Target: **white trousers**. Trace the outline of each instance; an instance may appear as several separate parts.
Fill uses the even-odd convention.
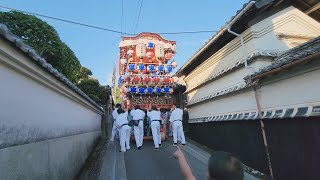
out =
[[[155,148],[159,148],[159,144],[161,144],[161,139],[160,126],[160,122],[158,121],[152,121],[151,123],[152,137],[153,135],[154,146]]]
[[[140,119],[139,124],[138,126],[134,126],[134,133],[136,144],[137,148],[138,147],[142,146],[143,142],[144,131],[143,128],[143,120],[142,122]]]
[[[114,120],[112,130],[111,139],[109,140],[114,141],[115,136],[118,131],[118,129],[115,124],[115,122]]]
[[[172,125],[173,131],[173,137],[174,143],[178,143],[177,142],[179,136],[179,141],[180,139],[182,144],[183,144],[187,143],[185,142],[185,138],[183,130],[182,122],[180,121],[174,121]]]
[[[130,126],[126,125],[124,126],[122,126],[119,131],[120,137],[120,147],[122,152],[124,152],[127,150],[125,149],[130,149],[130,130],[131,130]]]

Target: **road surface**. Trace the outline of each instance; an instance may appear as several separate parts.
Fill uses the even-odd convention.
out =
[[[96,159],[91,160],[92,164],[87,165],[90,169],[80,175],[80,179],[88,179],[111,180],[179,180],[183,178],[180,172],[178,161],[173,156],[174,152],[178,148],[172,145],[172,141],[168,140],[162,143],[163,146],[157,151],[153,151],[153,142],[150,140],[144,141],[142,150],[138,150],[135,146],[135,142],[131,143],[131,149],[123,154],[119,152],[120,147],[118,142],[110,143],[96,153]],[[207,162],[210,156],[208,152],[191,143],[187,143],[187,145],[182,147],[182,149],[191,168],[195,177],[200,180],[203,179],[207,179],[206,175],[207,171]],[[245,173],[245,180],[255,180],[258,179],[246,173]]]

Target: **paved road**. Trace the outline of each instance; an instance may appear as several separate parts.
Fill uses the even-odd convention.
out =
[[[131,148],[124,156],[127,175],[127,180],[166,180],[183,179],[183,178],[180,172],[179,165],[176,159],[174,159],[173,154],[177,148],[173,146],[172,147],[172,143],[168,141],[162,142],[163,145],[158,152],[152,149],[153,145],[152,141],[146,141],[142,150],[137,150],[134,146],[134,144],[132,144]],[[194,168],[194,173],[198,178],[196,179],[205,179],[205,171],[206,165],[199,160],[189,155],[188,152],[184,152],[189,162]]]
[[[102,180],[177,180],[182,180],[183,178],[181,174],[177,160],[172,156],[176,149],[172,144],[171,140],[163,142],[162,148],[158,151],[153,151],[153,141],[144,141],[144,146],[142,150],[137,150],[134,143],[131,144],[131,149],[125,153],[118,152],[120,148],[119,146],[119,142],[109,143],[110,144],[103,143],[96,149],[88,164],[85,166],[84,171],[80,174],[79,179]],[[183,151],[196,179],[203,180],[201,179],[206,179],[207,164],[210,154],[205,150],[192,143],[187,143],[187,145],[182,147]],[[245,180],[256,180],[258,179],[246,173],[245,174]]]

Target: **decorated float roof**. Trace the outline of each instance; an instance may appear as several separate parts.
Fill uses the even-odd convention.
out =
[[[124,36],[123,35],[122,40],[119,44],[119,47],[124,47],[136,45],[141,44],[145,44],[152,43],[156,45],[161,45],[166,49],[172,49],[175,53],[176,51],[176,41],[172,41],[164,39],[164,38],[159,35],[155,33],[146,32],[142,32],[144,33],[141,33],[136,36],[128,37],[130,36]]]
[[[131,99],[132,103],[136,103],[135,95],[141,95],[138,99],[142,103],[143,98],[139,98],[143,95],[147,95],[149,98],[149,102],[151,96],[157,96],[156,101],[158,103],[150,102],[152,104],[161,104],[159,95],[166,97],[174,92],[173,85],[177,83],[178,79],[177,77],[171,77],[170,73],[177,67],[177,63],[173,59],[173,57],[176,52],[176,42],[174,41],[167,40],[155,33],[147,33],[145,32],[133,37],[122,37],[122,40],[119,45],[119,76],[118,85],[120,89],[121,95],[120,97],[124,98]]]

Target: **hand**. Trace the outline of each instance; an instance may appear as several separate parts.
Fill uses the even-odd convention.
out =
[[[179,146],[178,145],[176,152],[174,153],[174,157],[179,160],[180,159],[184,157],[184,155]]]

